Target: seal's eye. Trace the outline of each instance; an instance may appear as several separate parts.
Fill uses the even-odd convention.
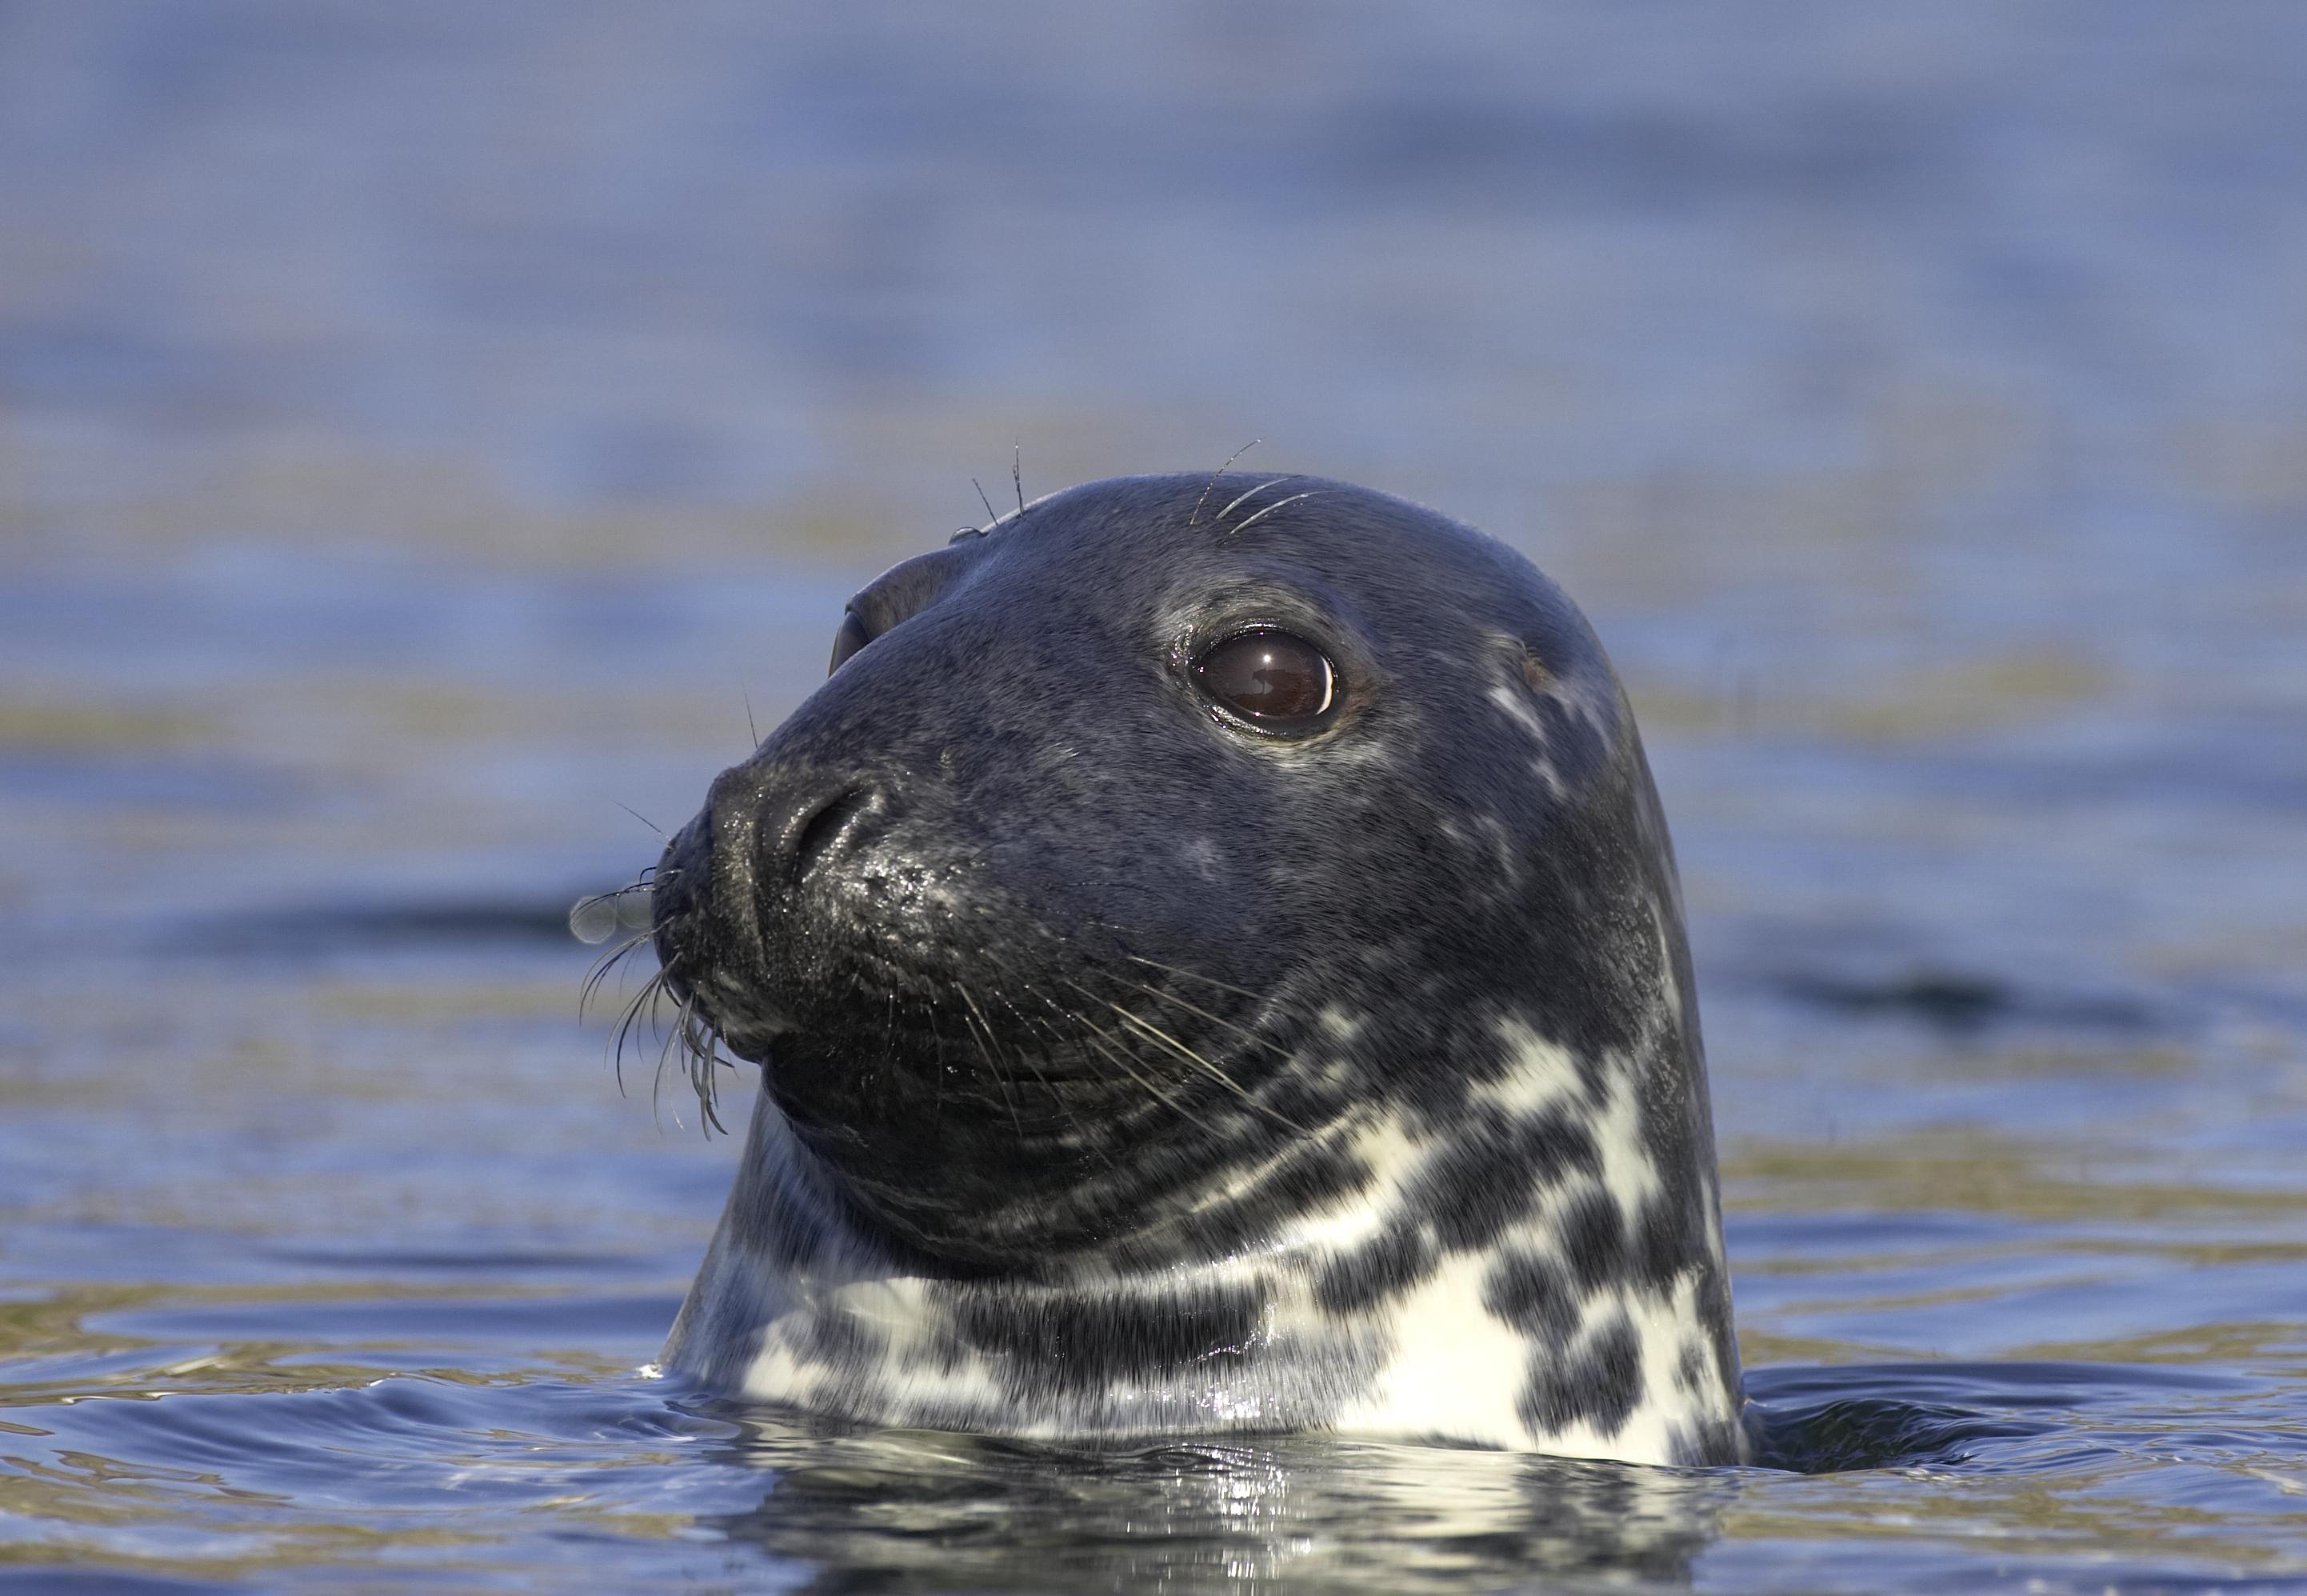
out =
[[[1262,628],[1237,634],[1212,646],[1193,661],[1191,670],[1196,684],[1214,699],[1260,730],[1286,734],[1310,731],[1328,715],[1337,698],[1336,673],[1328,658],[1315,645],[1287,632]]]
[[[836,632],[828,669],[828,675],[838,669],[845,662],[872,640],[872,635],[853,610],[845,610]]]

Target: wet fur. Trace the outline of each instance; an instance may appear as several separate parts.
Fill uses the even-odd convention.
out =
[[[1571,603],[1515,553],[1430,511],[1345,484],[1231,473],[1095,483],[1046,498],[884,576],[852,605],[870,640],[715,790],[658,868],[656,947],[690,1029],[766,1068],[736,1186],[665,1359],[721,1388],[868,1422],[1068,1437],[1311,1428],[1659,1462],[1734,1461],[1740,1405],[1701,1046],[1671,851],[1630,712],[1600,648]],[[1261,738],[1213,713],[1183,667],[1202,646],[1254,622],[1319,641],[1346,683],[1337,723],[1303,742]]]

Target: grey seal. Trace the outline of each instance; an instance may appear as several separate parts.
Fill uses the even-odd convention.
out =
[[[665,1366],[732,1394],[862,1423],[1081,1439],[1299,1429],[1685,1465],[1737,1462],[1745,1444],[1699,1025],[1670,841],[1625,697],[1598,640],[1570,600],[1517,553],[1410,502],[1335,481],[1222,473],[1120,478],[1061,491],[894,568],[855,596],[839,623],[830,677],[742,763],[722,774],[656,868],[653,940],[687,1037],[761,1066],[762,1081],[732,1196],[665,1351]]]

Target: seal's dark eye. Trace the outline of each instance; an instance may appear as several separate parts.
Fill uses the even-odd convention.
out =
[[[1256,629],[1218,641],[1193,661],[1192,673],[1198,686],[1212,698],[1261,730],[1292,734],[1313,729],[1332,709],[1337,696],[1336,674],[1328,658],[1314,645],[1288,632]]]
[[[838,669],[845,662],[872,640],[872,635],[853,610],[845,610],[836,632],[828,669],[828,675]]]

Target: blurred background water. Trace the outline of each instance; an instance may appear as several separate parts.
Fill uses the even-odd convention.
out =
[[[2270,4],[985,5],[0,0],[0,1588],[1468,1589],[2307,1590],[2307,8]],[[1479,523],[1524,549],[1584,603],[1630,682],[1679,843],[1706,1010],[1743,1351],[1788,1467],[1691,1474],[1299,1439],[1096,1457],[952,1437],[810,1435],[641,1378],[704,1243],[734,1153],[578,1025],[570,901],[631,877],[705,785],[818,680],[842,598],[879,568],[980,519],[1019,450],[1027,493],[1122,471],[1210,468],[1254,436],[1256,464],[1367,481]]]

